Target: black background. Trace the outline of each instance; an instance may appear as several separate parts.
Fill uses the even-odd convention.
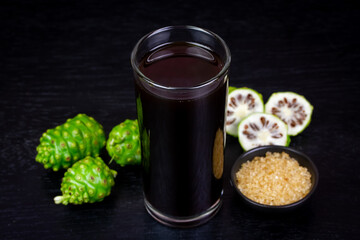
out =
[[[360,131],[359,108],[360,81],[359,77],[360,49],[360,9],[354,1],[246,1],[186,2],[182,1],[127,1],[0,1],[0,185],[0,239],[108,239],[125,238],[148,239],[356,239],[359,235],[359,182],[359,137]],[[136,167],[120,167],[112,162],[111,167],[119,172],[111,195],[100,203],[77,206],[61,206],[53,204],[53,197],[59,194],[63,171],[55,172],[45,169],[35,161],[36,150],[41,134],[81,112],[94,117],[104,126],[106,134],[116,125],[127,118],[136,118],[132,72],[129,59],[131,50],[139,38],[160,26],[186,24],[207,28],[219,34],[228,44],[232,54],[230,84],[238,87],[245,86],[256,89],[263,94],[265,101],[275,91],[293,91],[304,95],[314,106],[313,120],[308,128],[298,136],[292,138],[291,146],[309,155],[317,165],[320,173],[319,187],[309,204],[298,210],[287,214],[265,214],[249,208],[241,202],[229,183],[230,168],[242,151],[236,139],[228,136],[225,161],[224,201],[221,211],[207,224],[191,229],[175,229],[166,227],[153,220],[144,209],[143,204],[140,169]],[[106,162],[109,158],[104,152],[102,156]]]

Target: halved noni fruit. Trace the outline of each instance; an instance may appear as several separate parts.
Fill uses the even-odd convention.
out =
[[[288,133],[290,136],[294,136],[298,134],[304,130],[310,123],[313,110],[313,106],[305,99],[305,97],[293,92],[278,92],[272,94],[269,99],[265,106],[265,112],[267,113],[276,115],[288,125]]]
[[[240,88],[229,87],[229,91],[227,107],[226,116],[226,132],[230,135],[237,137],[238,135],[238,126],[241,120],[250,114],[256,112],[264,112],[264,105],[262,95],[256,91],[252,89],[244,87]]]
[[[240,144],[245,151],[247,151],[258,146],[273,145],[288,146],[290,142],[290,138],[287,133],[288,129],[287,125],[279,118],[275,115],[263,113],[253,113],[248,116],[241,121],[238,127],[238,137]]]

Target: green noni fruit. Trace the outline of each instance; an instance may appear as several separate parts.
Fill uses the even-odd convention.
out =
[[[236,137],[238,136],[238,126],[242,119],[243,119],[252,113],[257,112],[264,112],[264,106],[263,102],[262,95],[258,92],[256,90],[245,87],[239,88],[231,87],[230,85],[229,89],[228,100],[227,104],[226,117],[226,132],[230,135]]]
[[[73,163],[87,156],[92,156],[94,157],[99,156],[100,151],[105,145],[106,141],[103,127],[94,119],[84,114],[79,114],[72,119],[68,119],[65,123],[45,132],[40,139],[40,143],[37,149],[36,161],[43,164],[46,169],[51,168],[55,171],[63,168],[67,168],[71,167]]]
[[[62,180],[61,189],[62,195],[54,198],[55,204],[78,204],[99,202],[111,193],[111,187],[115,185],[114,178],[118,175],[116,171],[109,168],[99,156],[94,158],[89,156],[77,162],[70,168],[66,171]]]
[[[268,101],[265,106],[265,112],[276,115],[288,125],[288,134],[291,136],[295,136],[302,132],[310,123],[313,110],[313,107],[307,99],[303,96],[293,92],[276,92],[271,95]]]
[[[130,165],[137,165],[141,163],[141,154],[139,132],[138,124],[137,120],[130,120],[128,119],[113,128],[110,133],[107,143],[106,148],[111,158],[116,161],[119,165],[123,166]]]
[[[273,145],[288,146],[290,142],[290,138],[288,134],[288,125],[275,115],[264,113],[253,113],[241,120],[241,121],[238,127],[238,136],[239,142],[242,148],[247,151],[256,147],[269,145]]]

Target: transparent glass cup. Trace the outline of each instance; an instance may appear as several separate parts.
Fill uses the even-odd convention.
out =
[[[153,31],[141,38],[135,46],[131,54],[131,62],[134,73],[137,112],[141,143],[144,198],[145,206],[150,215],[163,224],[176,227],[192,227],[206,222],[217,213],[222,203],[223,187],[223,176],[225,137],[225,113],[228,88],[228,72],[231,59],[229,50],[226,44],[219,36],[212,32],[201,28],[190,26],[170,26]],[[176,79],[175,83],[169,76]]]

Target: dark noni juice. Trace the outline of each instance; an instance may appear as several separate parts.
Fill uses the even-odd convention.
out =
[[[209,49],[202,46],[181,42],[177,42],[160,47],[145,55],[140,62],[138,67],[143,76],[135,75],[135,85],[138,117],[142,146],[142,158],[144,191],[145,201],[153,208],[170,216],[182,217],[195,216],[202,213],[220,201],[223,187],[223,168],[225,139],[224,134],[225,109],[227,89],[227,74],[218,75],[223,67],[223,63],[217,55]],[[147,83],[143,84],[146,78]]]

